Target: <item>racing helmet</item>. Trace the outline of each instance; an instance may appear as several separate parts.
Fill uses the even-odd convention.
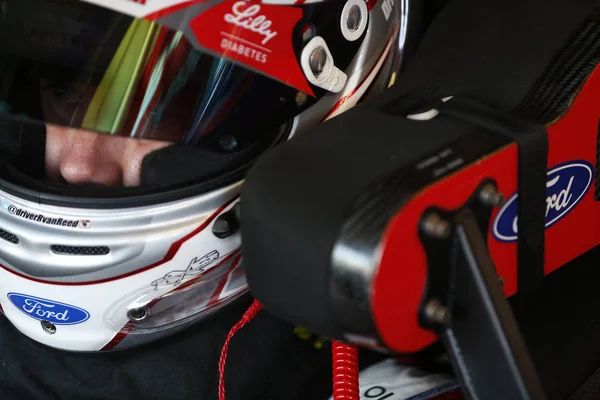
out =
[[[246,170],[264,151],[339,114],[392,84],[401,63],[407,34],[407,1],[379,0],[292,1],[288,0],[0,0],[0,310],[19,331],[45,345],[72,351],[102,351],[126,348],[159,339],[202,319],[246,293],[238,222],[240,188]]]

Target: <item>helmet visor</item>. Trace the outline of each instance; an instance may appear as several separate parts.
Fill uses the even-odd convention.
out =
[[[0,112],[6,113],[45,123],[115,135],[196,145],[206,142],[226,131],[244,132],[249,138],[280,125],[296,115],[309,99],[297,90],[221,58],[210,55],[192,46],[184,34],[164,27],[155,22],[136,18],[80,1],[66,0],[7,0],[0,2]],[[265,57],[263,53],[250,47],[234,49],[255,58]]]

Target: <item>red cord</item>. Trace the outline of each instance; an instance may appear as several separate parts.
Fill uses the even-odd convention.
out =
[[[333,340],[332,345],[333,377],[333,400],[359,400],[360,396],[359,389],[359,376],[358,353],[357,347]]]
[[[254,302],[244,314],[240,320],[232,327],[227,336],[220,355],[219,364],[219,383],[218,392],[219,400],[225,400],[225,386],[224,377],[227,354],[230,342],[234,335],[255,317],[263,308],[262,304],[255,300]]]

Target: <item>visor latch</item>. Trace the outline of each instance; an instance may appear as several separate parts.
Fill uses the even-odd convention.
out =
[[[234,234],[239,231],[239,222],[240,206],[239,201],[228,211],[218,216],[213,224],[212,231],[215,236],[220,239],[224,239]]]
[[[301,64],[303,71],[309,82],[313,85],[324,89],[334,93],[339,93],[345,86],[347,79],[347,75],[334,65],[333,57],[324,39],[320,36],[316,36],[309,41],[304,48],[301,55]]]

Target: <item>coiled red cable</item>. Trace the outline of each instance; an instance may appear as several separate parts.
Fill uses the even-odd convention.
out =
[[[225,384],[224,377],[226,360],[230,342],[234,335],[255,317],[263,308],[262,304],[255,300],[254,302],[244,314],[240,320],[232,327],[227,336],[220,355],[219,364],[219,377],[218,396],[219,400],[225,400]]]
[[[358,353],[357,347],[333,340],[332,345],[333,381],[333,400],[359,400],[359,376]],[[255,300],[239,321],[232,327],[227,336],[220,355],[219,364],[219,377],[218,396],[219,400],[225,400],[225,380],[224,380],[226,360],[230,342],[235,334],[254,318],[263,308],[262,304]]]
[[[359,376],[358,353],[357,347],[333,340],[332,345],[333,379],[333,400],[359,400],[360,395],[359,388]]]

